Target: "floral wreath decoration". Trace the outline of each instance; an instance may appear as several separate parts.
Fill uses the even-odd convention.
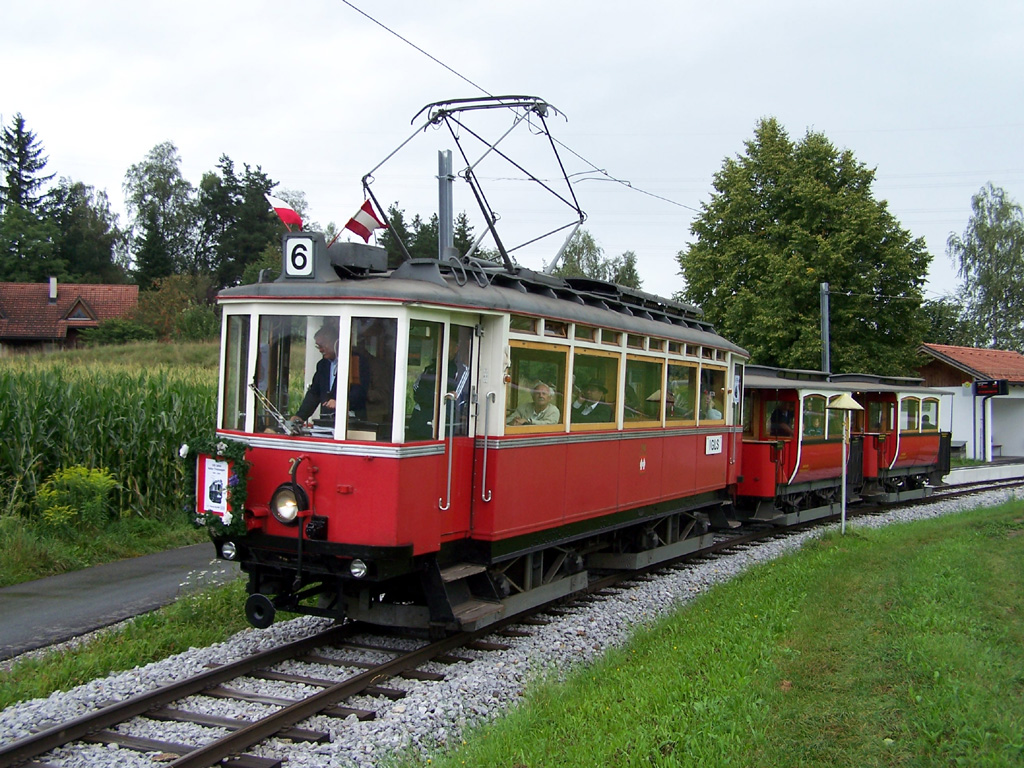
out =
[[[215,435],[212,439],[195,439],[191,445],[183,442],[178,451],[179,458],[187,461],[191,454],[194,458],[187,465],[189,494],[194,493],[197,483],[199,455],[204,454],[217,460],[230,462],[231,470],[228,481],[227,498],[231,508],[222,515],[214,512],[197,512],[195,498],[189,498],[185,505],[186,512],[197,527],[205,527],[213,539],[246,534],[244,514],[251,463],[245,457],[248,446],[244,443],[235,440],[225,439]]]

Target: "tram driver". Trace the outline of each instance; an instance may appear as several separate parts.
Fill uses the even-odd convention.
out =
[[[332,418],[336,409],[337,359],[339,333],[337,328],[327,322],[314,334],[314,344],[323,357],[317,364],[312,380],[296,413],[292,418],[292,422],[305,422],[320,405],[320,418]]]

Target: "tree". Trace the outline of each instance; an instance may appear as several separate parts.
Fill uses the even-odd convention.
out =
[[[954,296],[948,296],[932,301],[925,301],[922,305],[921,310],[928,323],[928,327],[924,334],[923,340],[929,343],[962,346],[976,346],[983,337],[984,331],[976,326],[973,320],[969,317],[961,300]]]
[[[129,218],[129,232],[134,258],[134,276],[144,290],[151,287],[155,280],[176,273],[196,274],[197,245],[196,218],[193,186],[182,176],[180,168],[181,159],[174,144],[168,141],[155,146],[141,163],[131,166],[126,175],[124,184],[125,204]]]
[[[378,237],[380,245],[387,250],[389,267],[395,268],[405,259],[399,241],[403,243],[412,258],[438,259],[439,221],[437,214],[433,214],[426,222],[417,213],[410,223],[406,224],[404,211],[396,201],[388,209],[387,217],[391,227],[379,231]],[[455,219],[453,229],[453,245],[460,255],[467,255],[474,241],[473,229],[465,212],[460,212]],[[477,256],[489,257],[488,253],[478,253]]]
[[[18,112],[13,119],[9,127],[5,127],[0,135],[0,170],[2,170],[3,182],[0,186],[0,212],[10,205],[17,205],[29,212],[36,212],[45,200],[46,194],[42,191],[43,187],[54,175],[40,176],[40,172],[45,168],[48,158],[43,155],[42,145],[33,132],[26,129],[24,117]]]
[[[283,226],[269,208],[265,197],[276,185],[258,166],[254,169],[244,163],[244,173],[239,177],[230,158],[223,154],[218,163],[217,170],[204,175],[200,184],[197,209],[200,226],[200,245],[196,250],[196,259],[190,266],[190,274],[215,273],[218,285],[222,287],[238,284],[247,266],[257,260],[267,245],[279,241]],[[274,194],[284,197],[302,216],[305,211],[305,195],[284,190]]]
[[[632,251],[627,251],[620,257],[608,259],[603,256],[603,250],[589,232],[580,228],[573,235],[565,249],[559,266],[552,272],[556,275],[566,277],[580,276],[614,283],[627,287],[640,288],[641,282],[636,267],[636,254]]]
[[[106,192],[97,192],[90,186],[62,177],[51,193],[49,208],[57,233],[54,245],[56,257],[66,264],[69,278],[80,282],[125,283],[128,276],[119,261],[119,251],[123,242],[123,236],[118,227],[116,214],[112,213]]]
[[[979,343],[994,348],[1007,349],[1024,347],[1024,292],[1021,288],[1020,276],[1024,270],[1024,213],[1021,206],[1008,197],[1004,190],[988,183],[972,199],[972,213],[962,237],[952,233],[947,240],[947,253],[958,265],[960,276],[963,280],[962,294],[966,317],[981,329]]]
[[[838,151],[823,134],[809,131],[801,141],[793,143],[774,117],[760,120],[744,154],[726,160],[714,179],[715,191],[690,228],[697,240],[677,255],[686,286],[681,299],[702,305],[707,319],[724,335],[749,350],[755,363],[796,368],[819,369],[821,357],[819,284],[830,283],[830,328],[832,369],[841,372],[908,373],[914,369],[917,349],[926,325],[920,311],[922,288],[930,259],[922,239],[914,239],[870,192],[875,172],[857,161],[850,150]]]

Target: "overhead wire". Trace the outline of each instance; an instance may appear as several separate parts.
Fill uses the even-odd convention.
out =
[[[697,213],[702,212],[697,208],[693,207],[643,189],[626,180],[615,177],[586,158],[561,141],[548,134],[551,140],[601,175],[605,179],[596,179],[590,176],[589,180],[597,180],[614,182],[634,191],[662,201]],[[414,43],[409,40],[348,0],[341,1],[352,9],[428,58],[473,87],[490,97],[495,97],[492,93]],[[581,182],[589,179],[584,178],[576,180]]]

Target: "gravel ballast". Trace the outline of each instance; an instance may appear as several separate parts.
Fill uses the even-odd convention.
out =
[[[503,651],[459,651],[474,661],[448,665],[432,664],[425,668],[446,675],[440,683],[390,679],[386,686],[407,691],[406,697],[393,702],[367,698],[351,701],[346,705],[376,710],[376,720],[360,722],[353,716],[343,720],[317,716],[298,724],[302,727],[331,732],[331,743],[313,744],[271,740],[249,750],[255,754],[288,759],[295,766],[374,766],[404,748],[430,755],[459,740],[465,728],[501,715],[522,695],[527,685],[541,676],[563,677],[571,670],[589,662],[609,648],[623,644],[638,625],[646,624],[753,565],[798,548],[807,537],[820,535],[823,527],[680,569],[553,618],[526,638],[497,638],[510,648]],[[8,743],[102,706],[204,671],[211,664],[223,664],[329,628],[329,620],[304,617],[273,625],[265,630],[246,630],[215,646],[194,649],[146,666],[90,682],[71,691],[15,705],[0,713],[0,743]],[[851,525],[873,527],[928,518],[966,509],[999,504],[1013,497],[1011,491],[992,491],[856,519]],[[46,758],[57,765],[95,768],[154,765],[153,756],[101,745],[61,749]],[[137,718],[115,729],[126,734],[168,741],[201,742],[218,735],[220,729]],[[272,710],[266,705],[199,696],[187,698],[179,707],[225,717],[252,718]],[[231,687],[266,695],[294,697],[303,686],[244,677]],[[316,676],[337,676],[332,668],[288,662],[278,668]],[[419,646],[421,641],[386,637],[381,644]]]

